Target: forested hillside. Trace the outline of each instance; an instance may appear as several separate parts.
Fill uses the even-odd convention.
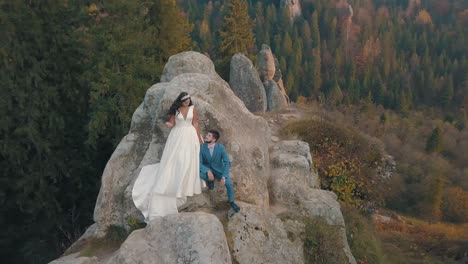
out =
[[[347,1],[309,0],[301,1],[301,14],[293,17],[282,3],[287,1],[252,1],[247,1],[249,15],[252,20],[255,42],[245,41],[249,44],[245,52],[255,55],[263,43],[270,45],[280,64],[290,97],[295,100],[299,96],[327,99],[333,104],[346,103],[357,103],[360,99],[367,98],[387,108],[396,109],[404,112],[421,106],[440,107],[451,111],[459,118],[466,114],[468,85],[467,78],[468,59],[466,49],[466,40],[468,20],[468,2],[456,0],[422,0],[399,1],[367,0]],[[219,48],[224,38],[219,32],[224,30],[223,17],[230,10],[224,1],[182,0],[180,2],[195,27],[192,33],[194,48],[208,54],[215,60],[222,60],[225,56]],[[242,8],[235,11],[242,12]]]
[[[415,110],[432,113],[431,118],[440,118],[451,124],[442,126],[462,131],[468,122],[468,64],[466,36],[468,32],[468,2],[461,0],[360,0],[352,1],[304,0],[293,15],[280,0],[273,1],[139,0],[74,1],[66,0],[0,0],[0,223],[4,228],[0,241],[0,258],[8,263],[44,263],[59,256],[92,222],[93,209],[99,189],[102,171],[115,147],[128,130],[132,114],[141,102],[147,88],[158,82],[164,65],[170,56],[179,52],[192,49],[210,55],[222,77],[228,77],[230,56],[241,51],[254,61],[262,44],[268,44],[278,59],[287,91],[293,101],[317,101],[329,106],[370,105],[393,110],[398,117],[410,117]],[[467,173],[459,163],[461,155],[443,151],[438,144],[441,131],[434,130],[434,136],[427,142],[427,152],[441,153],[448,160],[456,160],[457,180]],[[410,189],[403,191],[405,201],[420,210]],[[457,189],[454,181],[452,200],[466,194],[466,184]],[[391,206],[405,212],[410,210],[394,199]],[[422,175],[405,166],[400,172],[404,175]],[[456,222],[464,218],[452,213]],[[420,123],[403,126],[412,128]],[[417,159],[422,165],[425,159]]]
[[[190,49],[191,41],[189,34],[191,27],[174,2],[169,0],[153,1],[129,1],[125,0],[107,1],[105,6],[99,3],[75,1],[49,0],[42,1],[2,0],[0,4],[0,152],[0,224],[5,227],[0,242],[0,258],[8,263],[45,263],[57,257],[77,239],[92,222],[93,211],[100,185],[100,178],[105,165],[117,144],[128,130],[132,114],[141,102],[147,88],[158,81],[163,67],[170,55]]]

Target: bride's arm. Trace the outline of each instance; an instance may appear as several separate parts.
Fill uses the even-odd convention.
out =
[[[193,113],[193,120],[192,122],[194,127],[195,127],[199,141],[200,141],[200,144],[204,143],[203,142],[203,137],[202,137],[199,129],[198,120],[198,114],[194,106]]]
[[[165,123],[166,127],[171,128],[175,125],[175,117],[174,115],[170,115],[169,117],[169,121]]]

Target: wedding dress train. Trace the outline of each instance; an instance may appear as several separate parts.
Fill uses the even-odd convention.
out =
[[[148,222],[156,217],[164,216],[169,214],[178,213],[177,207],[186,203],[186,197],[201,193],[201,181],[199,175],[199,155],[200,145],[196,130],[192,124],[193,116],[193,106],[190,106],[185,119],[182,113],[178,112],[175,118],[176,120],[175,125],[171,130],[166,142],[160,163],[144,166],[141,170],[132,190],[132,196],[135,206],[141,211],[145,218],[145,222]]]

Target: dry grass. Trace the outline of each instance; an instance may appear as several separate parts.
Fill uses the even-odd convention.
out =
[[[465,254],[468,254],[468,224],[429,223],[416,218],[404,216],[399,216],[398,219],[393,219],[389,221],[376,221],[376,231],[382,241],[389,256],[395,256],[400,255],[400,258],[404,259],[415,260],[409,263],[421,263],[417,262],[420,257],[426,261],[424,263],[454,263],[461,260]]]

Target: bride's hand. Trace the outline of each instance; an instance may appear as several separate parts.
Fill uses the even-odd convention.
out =
[[[169,122],[167,122],[165,123],[166,127],[171,128],[173,127],[173,124]]]

